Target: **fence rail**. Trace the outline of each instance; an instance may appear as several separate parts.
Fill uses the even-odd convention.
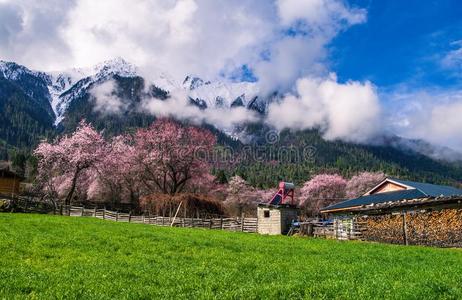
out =
[[[73,217],[94,217],[100,219],[118,222],[135,223],[162,226],[184,227],[197,228],[202,228],[255,233],[257,232],[257,218],[237,217],[232,218],[228,217],[212,218],[195,218],[155,216],[139,215],[132,215],[129,213],[125,213],[107,210],[106,209],[88,208],[76,206],[63,206],[54,210],[53,213]],[[27,211],[35,212],[32,208]]]

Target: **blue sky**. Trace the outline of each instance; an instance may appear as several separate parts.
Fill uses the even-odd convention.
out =
[[[387,87],[405,84],[414,88],[425,87],[454,88],[461,84],[461,78],[457,74],[457,70],[441,67],[441,60],[449,51],[453,50],[458,46],[451,43],[462,39],[462,1],[426,1],[410,0],[406,1],[386,0],[356,0],[349,2],[351,6],[358,6],[367,9],[367,22],[353,26],[338,35],[330,44],[330,59],[331,67],[337,74],[341,81],[352,79],[357,80],[369,80],[379,87]]]

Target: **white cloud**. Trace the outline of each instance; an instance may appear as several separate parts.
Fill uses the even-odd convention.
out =
[[[93,96],[94,102],[94,111],[100,112],[105,115],[110,114],[118,114],[123,112],[128,108],[128,104],[123,101],[123,99],[119,98],[116,94],[116,83],[112,80],[111,80],[96,86],[90,90],[90,94]]]
[[[416,139],[423,139],[434,144],[448,146],[458,151],[462,151],[462,137],[461,133],[462,123],[462,91],[447,91],[421,90],[420,91],[404,92],[397,92],[393,94],[385,96],[389,98],[387,107],[388,115],[388,123],[392,131],[404,137]]]
[[[330,77],[325,79],[315,78],[302,78],[297,81],[297,95],[287,95],[282,102],[272,104],[269,108],[268,121],[279,129],[288,128],[297,129],[320,128],[326,139],[340,139],[357,142],[366,142],[377,133],[380,125],[380,106],[378,97],[375,89],[370,82],[363,83],[352,81],[345,83],[338,83],[334,75]]]
[[[0,59],[16,61],[25,64],[30,67],[40,69],[46,69],[60,68],[73,58],[70,55],[70,48],[67,42],[61,36],[59,30],[66,22],[68,11],[72,9],[74,1],[68,0],[51,0],[47,1],[17,0],[13,1],[7,0],[0,2]]]
[[[366,14],[364,10],[348,7],[342,0],[281,0],[265,1],[243,0],[238,1],[220,0],[97,0],[38,1],[30,0],[4,0],[0,6],[0,15],[10,22],[0,24],[0,55],[3,59],[12,60],[40,70],[51,70],[75,67],[83,67],[116,57],[121,57],[141,67],[146,75],[158,69],[170,72],[179,81],[189,74],[194,74],[211,80],[224,75],[234,74],[243,64],[255,70],[266,90],[273,88],[289,89],[300,75],[311,75],[325,72],[323,64],[326,54],[326,45],[339,31],[351,25],[363,22]],[[288,29],[297,31],[295,35],[287,36]]]
[[[458,72],[462,71],[462,40],[458,40],[451,43],[451,45],[455,47],[454,48],[445,54],[441,60],[441,64],[443,68],[450,69],[452,69]],[[460,72],[459,75],[461,75]]]
[[[153,98],[145,99],[141,103],[140,110],[147,111],[157,116],[168,117],[173,117],[178,119],[187,120],[197,124],[205,123],[212,124],[225,131],[232,131],[234,125],[250,122],[254,122],[258,120],[258,117],[255,112],[248,110],[244,107],[226,108],[212,107],[202,110],[196,106],[189,103],[189,99],[185,90],[176,90],[171,92],[171,97],[166,100],[161,100]]]
[[[346,23],[350,25],[366,22],[366,10],[356,8],[352,9],[347,7],[344,2],[339,1],[321,0],[278,0],[277,3],[282,24],[286,25],[290,25],[294,22],[301,20],[305,21],[307,25],[311,27],[315,30],[326,30],[332,27],[336,27],[341,23]]]

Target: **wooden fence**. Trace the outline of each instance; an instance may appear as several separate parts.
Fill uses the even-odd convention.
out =
[[[333,224],[324,224],[321,222],[311,221],[309,222],[304,222],[300,223],[300,234],[306,236],[320,237],[329,238],[333,238],[335,237],[335,233]]]
[[[218,229],[222,230],[237,231],[253,233],[257,232],[257,218],[236,217],[202,218],[190,218],[157,216],[135,215],[128,213],[115,212],[104,209],[78,207],[76,206],[63,206],[63,207],[55,210],[54,213],[75,217],[91,217],[118,222],[137,223],[161,226],[187,227],[196,228]]]
[[[300,225],[300,233],[303,235],[343,240],[359,240],[363,238],[363,233],[365,229],[365,222],[360,222],[355,219],[346,219],[344,220],[334,220],[334,222],[326,224],[326,223],[314,221],[308,222],[302,222]]]

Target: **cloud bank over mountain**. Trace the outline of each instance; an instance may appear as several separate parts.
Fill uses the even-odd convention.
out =
[[[351,81],[343,84],[337,82],[337,78],[332,74],[328,79],[304,78],[297,81],[297,90],[295,95],[289,94],[280,102],[270,104],[267,122],[273,123],[279,129],[288,128],[299,129],[320,128],[325,138],[330,140],[339,139],[357,142],[366,142],[377,133],[380,127],[381,110],[377,94],[373,85],[369,82],[362,83]]]
[[[398,132],[403,136],[409,138],[417,138],[425,140],[435,144],[447,146],[462,152],[462,137],[461,133],[462,123],[462,91],[454,90],[419,90],[417,91],[402,91],[383,96],[388,99],[387,110],[389,111],[387,123],[394,132]],[[399,109],[393,109],[399,106]]]

